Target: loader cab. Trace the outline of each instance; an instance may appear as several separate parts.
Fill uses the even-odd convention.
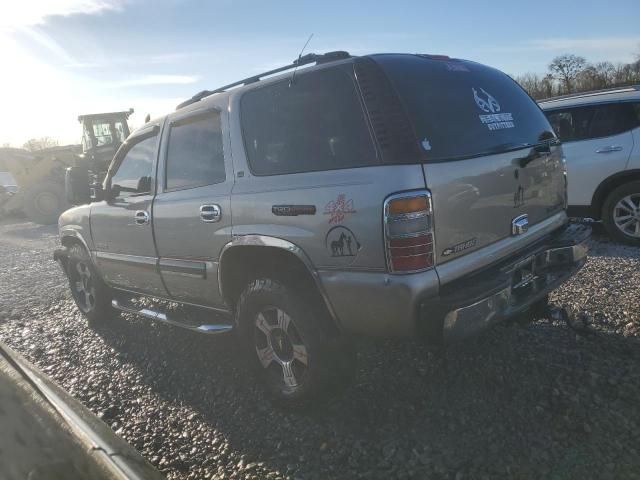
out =
[[[82,115],[77,118],[82,125],[83,132],[82,139],[82,158],[86,163],[88,168],[94,172],[98,173],[106,171],[117,150],[130,134],[129,126],[127,121],[129,117],[133,112],[133,108],[127,111]]]

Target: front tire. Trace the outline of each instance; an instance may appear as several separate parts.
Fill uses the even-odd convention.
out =
[[[325,397],[344,384],[344,372],[353,370],[335,362],[355,362],[355,356],[348,353],[352,351],[348,342],[337,341],[329,335],[324,310],[313,305],[314,301],[304,300],[305,295],[271,279],[259,279],[250,283],[240,297],[236,308],[236,321],[239,328],[240,339],[254,369],[276,401],[287,407],[303,406]]]
[[[640,246],[640,181],[633,181],[618,187],[611,192],[606,199],[603,206],[602,219],[604,225],[610,235],[615,239],[621,242],[636,246]]]
[[[88,253],[80,244],[70,246],[66,269],[72,295],[78,308],[88,320],[90,325],[95,325],[103,323],[109,320],[114,312],[111,303],[113,296],[112,290],[107,286],[98,274]]]

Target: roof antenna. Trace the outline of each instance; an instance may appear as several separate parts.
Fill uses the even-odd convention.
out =
[[[295,79],[296,72],[303,53],[306,48],[311,40],[314,34],[312,33],[304,45],[296,61],[296,67],[295,67],[291,78],[289,82],[289,86],[290,88],[293,84]]]

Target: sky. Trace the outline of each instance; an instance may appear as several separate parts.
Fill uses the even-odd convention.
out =
[[[141,125],[147,112],[153,117],[172,111],[178,103],[203,89],[210,89],[293,61],[311,33],[313,37],[305,53],[346,50],[355,55],[385,52],[433,53],[479,61],[516,76],[527,72],[544,73],[553,56],[572,52],[593,61],[631,62],[640,52],[640,0],[619,0],[610,2],[547,0],[524,2],[494,0],[481,2],[473,1],[396,0],[392,2],[321,1],[167,0],[17,0],[0,7],[0,58],[3,64],[0,75],[0,145],[20,146],[29,138],[49,136],[64,144],[79,143],[80,129],[77,119],[78,114],[135,109],[131,124]]]

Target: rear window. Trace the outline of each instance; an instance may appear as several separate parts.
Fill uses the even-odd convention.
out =
[[[383,55],[374,57],[386,72],[413,124],[416,136],[427,162],[445,161],[507,151],[554,138],[552,129],[541,110],[518,84],[502,72],[476,63],[456,60],[435,60],[415,55]]]
[[[326,170],[365,166],[378,163],[374,146],[357,93],[353,79],[344,71],[333,68],[297,75],[293,84],[287,80],[249,91],[241,99],[241,117],[245,146],[252,172],[257,175],[271,175]]]

